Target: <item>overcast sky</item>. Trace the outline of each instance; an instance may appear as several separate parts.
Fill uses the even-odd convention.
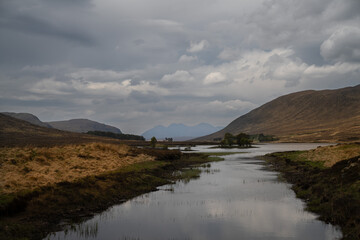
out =
[[[42,121],[63,120],[74,118],[85,118],[113,125],[128,133],[140,134],[153,126],[174,123],[193,125],[203,122],[223,126],[245,113],[279,96],[297,91],[311,89],[333,89],[360,84],[360,0],[354,0],[150,0],[0,0],[0,111],[27,112],[37,115]]]

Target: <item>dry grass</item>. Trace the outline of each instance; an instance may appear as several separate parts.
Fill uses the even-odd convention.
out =
[[[135,163],[154,160],[154,157],[142,154],[134,156],[130,155],[130,147],[123,145],[96,143],[89,143],[87,144],[37,148],[29,147],[0,148],[0,193],[13,193],[24,190],[30,190],[42,186],[51,185],[55,183],[66,181],[73,182],[71,181],[91,175],[97,175],[105,172],[110,171]]]
[[[336,163],[343,160],[352,158],[360,155],[360,144],[343,144],[339,145],[322,147],[319,147],[313,150],[307,151],[303,153],[301,153],[298,157],[306,159],[310,161],[319,162],[324,162],[324,166],[326,167],[330,167],[334,165]]]

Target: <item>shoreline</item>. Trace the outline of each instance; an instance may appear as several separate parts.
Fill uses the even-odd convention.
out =
[[[310,158],[304,158],[303,155],[315,152],[314,151],[295,151],[274,153],[268,154],[263,157],[270,168],[280,173],[280,177],[292,185],[292,189],[295,193],[297,197],[305,201],[307,210],[317,214],[320,220],[340,227],[343,234],[343,239],[360,239],[360,155],[342,160],[335,163],[330,166],[326,162],[320,161],[311,161]]]
[[[75,223],[79,223],[99,213],[116,204],[120,204],[139,195],[153,191],[157,191],[157,187],[179,180],[187,181],[191,179],[199,177],[200,172],[192,168],[210,162],[223,160],[222,158],[216,157],[210,157],[206,154],[187,153],[171,150],[150,150],[135,150],[134,154],[144,153],[151,156],[155,156],[156,160],[146,162],[136,163],[113,171],[85,177],[72,182],[63,181],[51,186],[45,186],[13,196],[13,198],[9,200],[7,205],[1,204],[2,210],[0,221],[0,239],[42,239],[52,232],[61,230],[67,225]],[[173,172],[180,172],[174,176]]]

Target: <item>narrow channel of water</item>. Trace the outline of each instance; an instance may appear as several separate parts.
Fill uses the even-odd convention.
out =
[[[159,191],[142,195],[119,205],[114,206],[84,223],[70,227],[66,231],[58,232],[50,235],[45,239],[64,239],[68,240],[85,239],[120,240],[151,239],[158,240],[179,239],[210,240],[229,239],[262,239],[266,240],[279,239],[317,239],[337,239],[341,237],[341,233],[337,228],[317,220],[315,215],[304,210],[304,203],[296,197],[289,184],[278,181],[276,172],[268,171],[256,156],[277,151],[302,150],[316,148],[319,144],[264,144],[255,148],[240,150],[247,153],[234,154],[226,156],[225,161],[212,163],[210,168],[204,168],[200,178],[187,183],[179,182],[173,185],[160,186]],[[213,152],[226,151],[239,152],[239,149],[222,150],[216,149],[208,149],[210,146],[199,146],[192,149],[204,152]]]

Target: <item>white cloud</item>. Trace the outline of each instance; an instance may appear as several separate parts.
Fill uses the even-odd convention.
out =
[[[178,87],[190,82],[194,80],[193,76],[187,71],[181,70],[179,70],[172,74],[167,74],[163,76],[161,80],[161,84],[167,87]]]
[[[204,80],[204,84],[214,84],[221,83],[226,81],[226,76],[220,72],[214,72],[210,73],[206,76]]]
[[[204,85],[197,85],[196,80],[188,89],[188,95],[202,97],[222,96],[228,98],[236,98],[240,96],[253,102],[258,103],[263,103],[272,99],[277,96],[291,92],[307,89],[316,86],[327,85],[333,88],[342,84],[355,84],[360,70],[360,64],[354,63],[342,63],[319,66],[307,64],[300,59],[296,57],[296,53],[292,49],[286,48],[281,48],[268,51],[258,51],[260,50],[249,51],[243,54],[237,59],[233,61],[224,63],[220,65],[194,68],[190,72],[195,79],[203,79]],[[339,79],[346,82],[340,82]],[[197,89],[193,92],[191,89]],[[343,80],[341,76],[345,77]]]
[[[224,108],[228,110],[235,110],[239,112],[244,110],[249,109],[256,107],[256,104],[250,102],[237,99],[233,100],[225,101],[222,101],[216,100],[209,103],[209,106],[213,108]]]
[[[30,92],[35,93],[42,94],[61,95],[66,95],[70,94],[71,87],[66,83],[65,83],[58,81],[57,82],[55,78],[46,78],[46,79],[39,80],[41,81],[35,83],[29,90]]]
[[[199,42],[192,42],[191,41],[190,46],[191,47],[187,48],[187,52],[194,53],[203,51],[205,48],[209,47],[209,42],[207,40],[203,40]]]
[[[125,80],[121,82],[88,82],[76,80],[72,80],[72,86],[78,91],[86,94],[103,95],[121,97],[127,97],[134,91],[146,94],[151,93],[162,95],[167,94],[167,90],[151,84],[146,81],[142,81],[138,84],[134,85],[131,85],[131,80]]]

